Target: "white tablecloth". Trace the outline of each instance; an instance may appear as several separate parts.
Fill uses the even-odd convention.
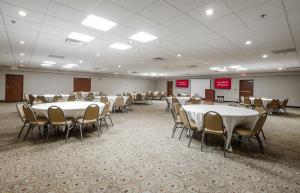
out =
[[[190,100],[191,97],[175,97],[177,98],[179,102],[182,106],[185,105],[188,100]],[[167,97],[167,99],[171,104],[172,102],[172,97]]]
[[[99,107],[99,113],[101,113],[104,107],[104,103],[97,102],[77,101],[71,101],[67,102],[63,102],[47,103],[39,104],[32,106],[32,109],[36,114],[38,116],[48,117],[48,108],[51,106],[55,106],[53,105],[60,107],[63,111],[66,117],[75,119],[83,117],[86,109],[90,104],[97,104]]]
[[[226,145],[227,149],[231,148],[230,143],[233,131],[236,126],[241,125],[245,125],[246,127],[253,128],[255,124],[259,117],[259,113],[256,111],[249,109],[238,107],[227,106],[221,105],[187,105],[182,107],[187,111],[190,118],[194,120],[196,123],[198,129],[201,130],[203,127],[203,118],[205,113],[209,111],[213,111],[217,112],[222,116],[224,125],[226,127],[227,133],[227,138]]]
[[[133,99],[134,100],[135,100],[138,93],[129,93],[132,95]],[[144,99],[146,95],[146,93],[139,93],[142,95],[142,99]]]
[[[53,102],[53,99],[55,95],[58,95],[56,94],[46,94],[42,95],[44,96],[47,102]],[[64,100],[68,100],[66,99],[71,95],[67,94],[58,94],[61,95]],[[34,95],[36,94],[32,95],[36,98],[38,95]]]
[[[114,103],[115,103],[116,99],[118,96],[105,96],[107,97],[109,102],[110,102],[110,111],[112,111]],[[101,96],[97,96],[93,99],[95,100],[93,101],[100,102],[100,100]],[[124,105],[129,97],[127,96],[122,96],[124,99]]]

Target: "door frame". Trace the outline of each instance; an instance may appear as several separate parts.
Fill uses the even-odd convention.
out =
[[[252,79],[240,79],[239,82],[239,99],[241,102],[241,81],[252,81],[252,95],[254,95],[254,80]]]

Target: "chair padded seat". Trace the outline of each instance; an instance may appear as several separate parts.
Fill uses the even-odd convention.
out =
[[[66,119],[67,125],[71,125],[72,124],[74,120],[72,118],[68,118]],[[65,125],[65,122],[51,122],[52,125]]]
[[[204,132],[216,135],[223,135],[223,131],[218,131],[205,128],[204,131]],[[225,132],[226,134],[226,131]]]
[[[83,123],[86,124],[93,123],[97,122],[97,119],[91,120],[83,120],[83,118],[79,118],[78,120],[77,118],[77,122],[81,124]]]
[[[37,120],[36,124],[39,125],[44,125],[48,124],[49,121],[48,120],[46,117],[38,117]]]
[[[236,127],[234,130],[234,132],[242,136],[250,136],[251,134],[251,129],[243,127]]]
[[[191,128],[191,129],[195,129],[196,130],[197,129],[197,125],[196,124],[193,120],[189,120],[189,121]]]

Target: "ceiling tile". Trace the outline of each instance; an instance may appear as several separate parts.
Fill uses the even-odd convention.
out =
[[[196,20],[186,15],[182,14],[183,15],[180,15],[164,22],[164,25],[168,26],[168,27],[177,31],[181,31],[191,27],[200,24]]]
[[[2,1],[12,5],[15,5],[21,8],[43,13],[45,12],[50,1],[50,0],[18,0],[2,0]]]
[[[196,8],[204,6],[214,1],[215,0],[167,0],[168,3],[171,4],[177,8],[185,12],[192,10],[192,9],[196,9]]]
[[[114,3],[115,4],[127,9],[133,12],[137,12],[136,13],[140,12],[140,11],[148,6],[154,2],[158,0],[109,0],[109,1]]]

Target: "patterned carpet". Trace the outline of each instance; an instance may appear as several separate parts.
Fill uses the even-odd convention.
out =
[[[37,131],[25,142],[18,140],[17,136],[21,123],[15,109],[15,104],[0,103],[0,192],[47,192],[51,193],[76,192],[82,192],[89,193],[93,192],[128,193],[134,192],[139,193],[171,192],[184,193],[205,192],[226,193],[262,193],[266,192],[273,193],[293,193],[300,192],[300,110],[288,109],[290,115],[284,116],[273,115],[268,117],[264,130],[267,138],[263,143],[265,147],[265,155],[260,154],[257,143],[253,140],[252,147],[253,153],[251,157],[244,144],[239,145],[233,140],[233,152],[228,154],[227,158],[223,158],[223,149],[218,145],[222,143],[222,139],[209,137],[208,144],[201,153],[200,149],[200,139],[193,140],[191,148],[187,148],[188,138],[184,136],[181,141],[178,140],[179,132],[176,133],[174,138],[170,138],[173,125],[171,114],[164,111],[165,102],[157,101],[150,105],[134,105],[135,111],[127,113],[114,113],[113,118],[115,126],[108,129],[102,127],[103,133],[98,139],[96,130],[92,133],[85,131],[83,144],[79,138],[72,135],[69,143],[65,144],[64,135],[52,136],[47,142],[44,138],[39,139]]]

